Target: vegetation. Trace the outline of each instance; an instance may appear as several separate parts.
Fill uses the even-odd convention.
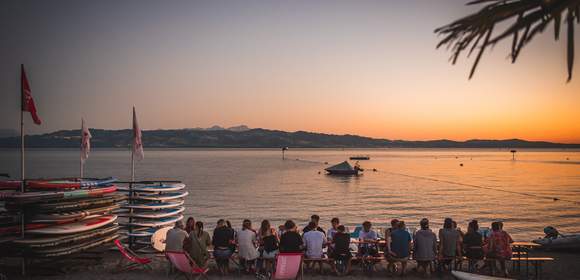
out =
[[[487,47],[492,46],[505,39],[512,38],[511,51],[510,55],[512,63],[515,63],[522,49],[538,34],[543,32],[550,22],[554,25],[554,40],[559,40],[561,26],[563,20],[567,28],[567,59],[568,81],[572,79],[574,59],[574,25],[580,23],[580,0],[475,0],[466,5],[485,4],[483,8],[477,12],[435,30],[440,35],[444,36],[437,46],[437,48],[445,45],[452,53],[450,60],[454,65],[462,53],[467,52],[468,58],[476,48],[478,52],[471,70],[469,77],[471,79],[483,54]],[[505,29],[493,36],[494,27],[503,21],[514,21]]]

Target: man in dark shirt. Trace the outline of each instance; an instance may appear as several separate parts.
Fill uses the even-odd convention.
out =
[[[299,253],[303,252],[303,241],[301,235],[297,231],[295,223],[291,220],[287,220],[284,226],[286,232],[281,236],[279,249],[281,253]]]
[[[340,225],[337,227],[337,231],[334,235],[332,242],[334,249],[331,257],[335,260],[346,261],[346,270],[344,273],[348,274],[351,270],[351,261],[352,255],[350,251],[350,234],[344,232],[346,231],[344,225]],[[334,272],[339,276],[341,276],[336,267],[336,262],[332,262]]]
[[[311,218],[310,222],[314,222],[316,226],[314,227],[307,226],[303,228],[303,233],[305,233],[311,230],[315,230],[320,231],[326,236],[326,231],[325,233],[324,229],[319,226],[318,227],[320,218],[318,215],[312,215]]]
[[[222,275],[227,275],[229,267],[229,259],[233,253],[232,246],[234,243],[234,232],[232,229],[225,226],[225,221],[221,219],[217,221],[217,225],[213,233],[212,244],[214,247],[214,256],[219,269]]]

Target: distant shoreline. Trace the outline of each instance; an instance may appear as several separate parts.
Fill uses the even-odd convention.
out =
[[[519,139],[509,139],[499,140],[477,139],[458,141],[444,139],[415,141],[411,140],[398,140],[380,139],[355,135],[341,135],[317,133],[302,131],[290,132],[257,128],[244,130],[230,130],[226,129],[216,130],[181,129],[165,130],[149,130],[143,131],[143,137],[144,147],[149,149],[154,148],[172,149],[179,148],[226,149],[279,149],[283,147],[309,149],[315,148],[320,149],[517,149],[580,149],[580,144],[557,143],[542,141],[530,141]],[[25,140],[26,147],[35,148],[78,148],[80,141],[80,130],[62,130],[55,132],[37,135],[26,135]],[[121,149],[130,147],[132,133],[129,129],[117,130],[91,129],[92,138],[91,145],[96,148],[116,148]],[[18,148],[20,144],[20,137],[14,136],[0,138],[0,148]]]

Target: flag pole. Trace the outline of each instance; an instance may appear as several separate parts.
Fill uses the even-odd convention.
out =
[[[23,79],[24,66],[21,63],[21,79],[20,83],[21,87],[21,97],[20,120],[20,132],[21,136],[20,155],[21,167],[20,165],[21,193],[25,192],[25,174],[24,151],[24,142],[25,144],[24,135],[24,116],[23,118],[24,112],[24,91],[22,79]],[[21,225],[21,237],[24,238],[25,232],[25,218],[24,211],[21,207],[20,211]],[[21,265],[21,273],[23,276],[26,275],[26,258],[23,258]]]
[[[81,146],[79,158],[80,162],[79,169],[80,167],[80,177],[78,178],[82,179],[84,174],[83,175],[84,171],[83,152],[83,140],[84,130],[84,121],[81,117]]]

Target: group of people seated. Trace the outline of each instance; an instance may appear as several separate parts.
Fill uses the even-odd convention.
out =
[[[210,256],[210,248],[213,248],[213,256],[221,274],[227,276],[232,255],[237,251],[240,266],[247,272],[272,271],[275,258],[278,253],[303,253],[308,263],[317,263],[322,270],[322,260],[329,259],[333,260],[330,264],[334,272],[338,274],[351,273],[353,254],[359,259],[379,262],[384,259],[388,262],[387,269],[390,274],[399,273],[405,275],[409,258],[412,257],[417,263],[417,271],[429,275],[435,270],[434,263],[449,269],[464,256],[469,260],[470,269],[479,269],[476,264],[486,256],[485,266],[496,266],[497,261],[500,265],[500,271],[507,276],[506,261],[512,257],[511,245],[513,241],[509,234],[503,230],[503,222],[493,222],[491,234],[482,234],[479,229],[478,220],[470,221],[466,234],[457,227],[457,223],[447,217],[437,235],[429,228],[429,221],[426,217],[419,221],[420,229],[413,233],[407,229],[404,221],[396,219],[391,220],[391,227],[385,230],[382,239],[373,228],[371,222],[365,220],[357,236],[352,236],[338,218],[331,218],[331,227],[326,231],[319,226],[320,216],[312,215],[310,221],[300,232],[295,222],[288,220],[276,230],[268,220],[263,220],[258,230],[253,229],[251,220],[244,220],[240,230],[234,230],[229,222],[223,219],[218,220],[212,236],[205,230],[203,222],[188,218],[185,227],[180,220],[166,235],[166,251],[187,251],[197,266],[206,267]],[[339,262],[345,264],[345,269],[340,273],[335,265]],[[350,244],[356,244],[353,249]]]

